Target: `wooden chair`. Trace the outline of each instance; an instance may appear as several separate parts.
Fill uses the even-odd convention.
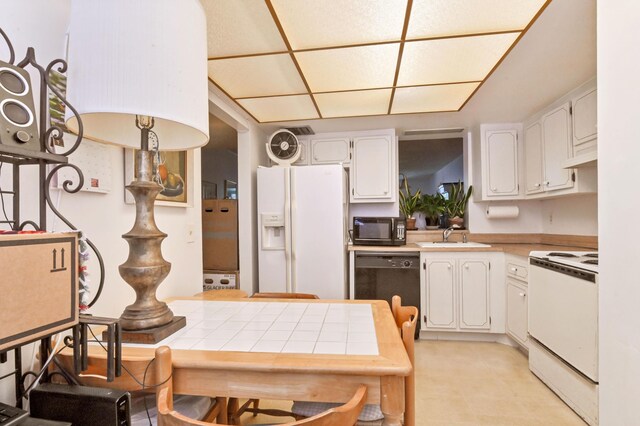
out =
[[[262,414],[273,416],[279,416],[292,417],[298,419],[302,418],[289,411],[276,409],[263,409],[259,408],[259,399],[250,399],[240,406],[237,398],[230,398],[228,404],[228,415],[229,423],[233,425],[240,424],[240,417],[246,412],[251,412],[255,416]],[[318,295],[305,293],[293,293],[259,292],[253,294],[250,298],[277,299],[319,299]]]
[[[270,293],[267,292],[263,293],[255,293],[250,297],[254,298],[285,299],[320,299],[317,295],[313,294],[301,293]]]
[[[400,296],[395,295],[392,299],[392,312],[397,325],[400,331],[403,342],[412,366],[415,366],[415,357],[414,350],[415,342],[414,338],[418,317],[418,311],[417,307],[411,306],[402,306]],[[415,426],[415,379],[414,368],[411,372],[405,379],[405,403],[404,426]]]
[[[400,296],[395,295],[392,299],[391,309],[405,348],[412,365],[414,365],[414,339],[418,316],[418,311],[417,307],[409,306],[402,306]],[[415,378],[413,369],[409,376],[405,377],[405,403],[404,426],[415,426]],[[305,403],[296,403],[303,412],[312,412],[321,410],[326,404]],[[366,426],[380,423],[376,421],[359,421],[358,425]]]
[[[172,371],[171,351],[169,347],[163,346],[156,349],[155,366],[155,376],[161,385],[157,387],[156,400],[158,411],[158,426],[187,426],[191,425],[208,426],[215,426],[215,423],[209,423],[190,419],[173,410]],[[291,423],[286,423],[285,426],[351,426],[355,424],[358,416],[366,400],[367,390],[366,386],[361,385],[357,390],[352,399],[345,404],[309,418]]]
[[[246,292],[242,290],[238,289],[216,289],[214,290],[210,290],[195,294],[194,297],[199,297],[205,300],[213,300],[233,298],[247,298],[248,296]]]
[[[138,393],[146,389],[149,394],[155,394],[154,384],[160,383],[153,368],[148,368],[155,359],[150,357],[128,357],[122,360],[123,369],[121,377],[117,377],[111,382],[107,382],[105,377],[106,367],[106,351],[103,357],[89,356],[88,370],[79,375],[73,374],[73,356],[70,350],[57,354],[57,360],[67,373],[74,377],[78,383],[87,386],[118,389]],[[226,398],[217,398],[213,401],[209,398],[210,407],[202,418],[206,421],[212,421],[227,422],[226,411]],[[196,397],[191,396],[182,398],[185,405],[189,405],[206,403],[206,397]],[[144,404],[143,399],[139,402]]]

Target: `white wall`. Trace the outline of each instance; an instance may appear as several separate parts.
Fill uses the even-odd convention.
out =
[[[640,59],[637,52],[637,42],[640,38],[640,4],[632,0],[615,2],[598,2],[598,150],[599,206],[600,285],[600,425],[627,425],[638,424],[638,399],[640,395],[640,317],[638,313],[640,298],[640,280],[635,269],[638,262],[640,234],[636,214],[640,209],[637,185],[640,180],[640,146],[636,129],[640,115],[638,75],[640,75]]]
[[[238,157],[239,161],[238,172],[239,204],[239,250],[240,284],[241,289],[251,294],[258,291],[258,250],[257,243],[258,239],[257,208],[257,166],[269,164],[265,148],[268,135],[262,131],[254,124],[250,123],[247,131],[238,133]]]
[[[112,191],[107,194],[100,194],[81,192],[74,194],[63,193],[60,197],[59,209],[69,220],[86,233],[98,247],[105,261],[106,279],[104,292],[92,311],[98,315],[118,317],[127,304],[134,302],[134,291],[119,277],[118,266],[126,260],[128,253],[128,245],[120,236],[131,229],[135,216],[135,206],[124,204],[124,171],[123,150],[113,146],[104,160],[110,164],[112,172]],[[174,295],[191,295],[201,290],[202,272],[200,198],[200,188],[197,183],[194,187],[193,206],[188,208],[156,207],[156,220],[158,227],[169,235],[163,245],[163,255],[172,265],[171,273],[158,290],[158,296],[162,298]],[[22,59],[27,46],[34,46],[38,62],[46,65],[50,60],[63,56],[65,35],[68,23],[70,0],[3,0],[3,12],[0,16],[0,25],[13,41],[18,60]],[[23,191],[32,193],[36,191],[38,183],[34,173],[23,173],[21,184]],[[0,401],[13,402],[12,380],[5,380],[0,383]],[[200,149],[194,152],[194,182],[200,182]],[[191,226],[195,233],[194,243],[187,242],[187,230]],[[50,229],[63,230],[64,226],[50,218]],[[24,200],[23,212],[31,210],[35,200]],[[11,168],[6,164],[2,171],[4,185]],[[90,269],[91,279],[97,285],[98,271]],[[0,366],[0,376],[12,366],[7,363]],[[0,47],[0,58],[6,59],[4,47]],[[52,190],[52,196],[56,200],[58,190]]]
[[[598,235],[598,198],[597,194],[586,194],[584,195],[546,200],[541,202],[542,208],[542,232],[550,234],[583,235]]]

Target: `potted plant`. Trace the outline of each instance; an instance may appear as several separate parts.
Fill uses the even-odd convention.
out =
[[[428,194],[424,194],[420,202],[419,211],[425,215],[426,225],[427,229],[437,229],[440,215],[445,211],[445,200],[440,193],[432,195]]]
[[[455,228],[464,228],[464,217],[469,199],[472,193],[473,187],[471,184],[465,194],[463,185],[460,181],[456,184],[453,184],[449,194],[449,198],[445,203],[445,211],[448,217],[449,225]]]
[[[420,205],[421,195],[421,191],[418,190],[412,195],[406,178],[404,181],[404,188],[399,190],[399,206],[401,213],[405,216],[407,223],[406,225],[408,230],[413,230],[417,229],[415,224],[417,219],[413,216],[415,212],[417,212]]]

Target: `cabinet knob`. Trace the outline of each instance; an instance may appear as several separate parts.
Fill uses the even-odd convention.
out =
[[[547,186],[549,186],[550,182],[548,181],[546,181],[545,184]]]
[[[520,293],[519,294],[520,297],[525,297],[526,295],[526,294],[522,292]]]
[[[447,268],[450,269],[451,269],[451,265],[447,265]]]
[[[465,269],[469,269],[469,265],[465,265],[465,267],[464,265]]]
[[[494,192],[497,192],[497,188],[493,187],[490,189]]]
[[[538,188],[542,185],[540,183],[536,183],[534,186],[537,188]]]

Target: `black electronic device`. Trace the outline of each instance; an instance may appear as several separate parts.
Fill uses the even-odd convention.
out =
[[[16,148],[27,151],[40,152],[41,150],[32,85],[28,72],[21,68],[0,60],[0,145]]]
[[[109,426],[123,426],[130,425],[130,393],[121,390],[73,385],[62,385],[45,383],[40,385],[30,392],[30,407],[31,415],[38,418],[70,422],[74,425]]]
[[[0,403],[0,425],[5,426],[12,425],[16,425],[20,423],[24,418],[28,417],[28,413],[22,409]]]

